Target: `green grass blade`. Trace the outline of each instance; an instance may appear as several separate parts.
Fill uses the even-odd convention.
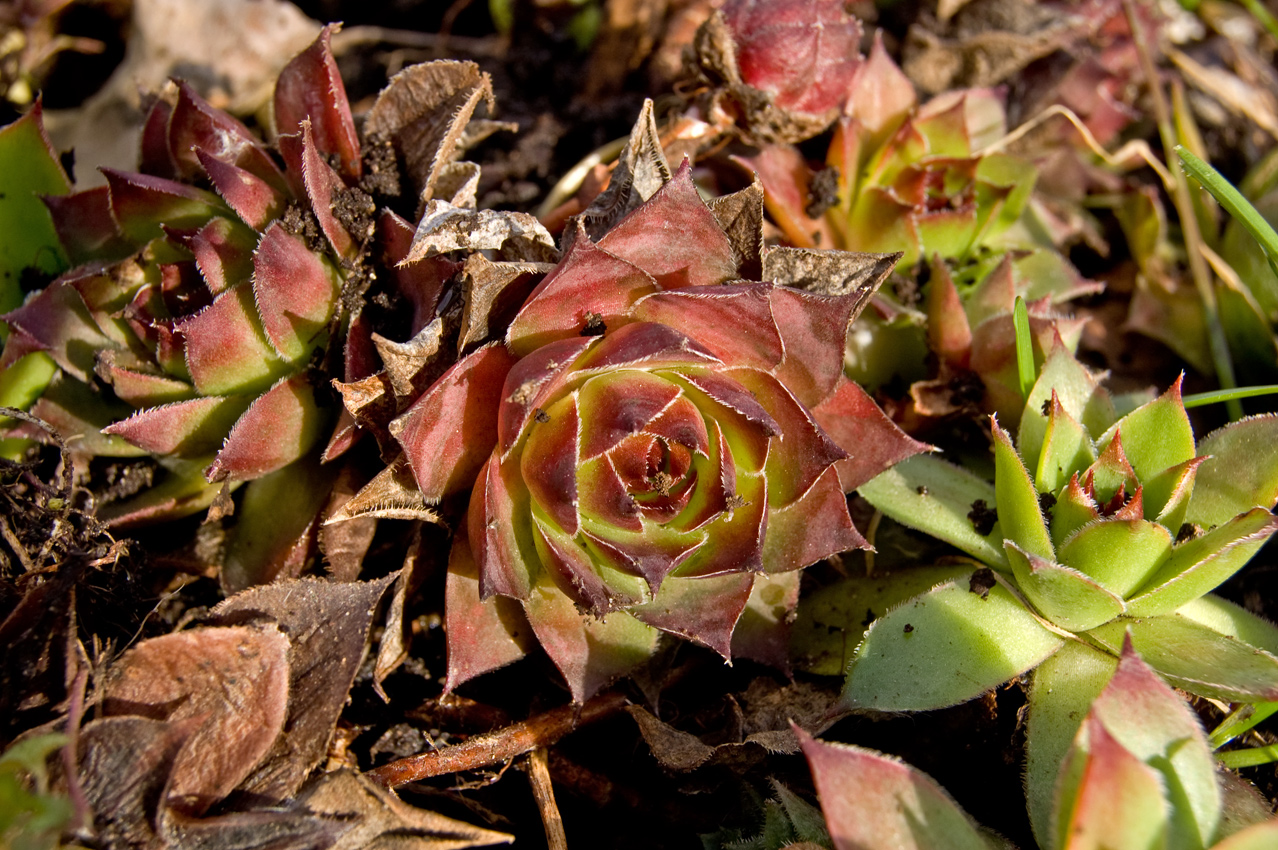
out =
[[[1234,401],[1239,399],[1274,394],[1278,394],[1278,385],[1261,385],[1257,386],[1228,389],[1186,395],[1182,398],[1185,408],[1204,406],[1209,404]]]
[[[1251,729],[1278,711],[1278,701],[1243,705],[1233,712],[1212,731],[1209,737],[1209,745],[1214,749],[1218,749]]]
[[[1175,149],[1186,172],[1210,192],[1225,209],[1245,227],[1262,248],[1274,272],[1278,276],[1278,232],[1262,217],[1245,197],[1210,165],[1179,144]]]
[[[1278,744],[1261,747],[1217,753],[1217,758],[1223,765],[1231,769],[1238,769],[1246,767],[1253,767],[1278,761]]]
[[[1016,296],[1013,315],[1014,321],[1016,353],[1019,382],[1022,398],[1028,398],[1035,382],[1035,370],[1031,335],[1026,304],[1023,296]]]

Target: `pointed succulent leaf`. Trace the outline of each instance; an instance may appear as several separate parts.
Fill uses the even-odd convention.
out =
[[[1200,723],[1183,699],[1163,682],[1140,654],[1135,637],[1124,641],[1118,668],[1110,682],[1093,704],[1090,714],[1122,748],[1162,774],[1170,806],[1170,836],[1183,836],[1189,846],[1209,847],[1221,816],[1221,805],[1214,762]]]
[[[882,31],[877,30],[868,58],[857,70],[850,89],[845,114],[855,119],[868,135],[867,147],[876,147],[907,118],[908,114],[918,103],[913,84],[892,59],[884,46]]]
[[[519,603],[505,597],[496,596],[481,600],[479,589],[479,573],[463,527],[456,530],[450,555],[445,590],[445,625],[448,636],[448,667],[444,687],[446,693],[475,677],[507,665],[522,658],[527,651],[532,633]]]
[[[1120,597],[1126,597],[1146,582],[1171,557],[1173,538],[1163,525],[1143,520],[1126,520],[1112,518],[1099,520],[1083,527],[1064,541],[1059,550],[1059,561],[1080,571]]]
[[[283,359],[295,362],[305,359],[316,346],[333,313],[340,287],[336,272],[324,259],[309,250],[301,240],[285,231],[279,223],[273,223],[262,236],[253,257],[252,292],[264,331],[272,346]]]
[[[1002,547],[1001,521],[978,525],[972,518],[979,507],[988,509],[995,505],[995,487],[963,468],[931,455],[920,455],[904,461],[860,486],[857,492],[879,510],[898,522],[950,543],[990,566],[1006,569],[1007,563]]]
[[[509,327],[506,340],[513,353],[522,356],[556,339],[578,336],[586,331],[616,327],[636,301],[645,295],[658,291],[657,283],[649,274],[638,267],[607,252],[580,235],[573,243],[564,259],[533,291]],[[607,287],[597,286],[600,280],[616,281]],[[574,310],[564,310],[564,304],[573,305]]]
[[[1038,456],[1047,428],[1047,415],[1042,412],[1055,395],[1070,418],[1081,425],[1089,435],[1102,434],[1116,419],[1108,392],[1100,386],[1096,377],[1080,363],[1063,343],[1055,342],[1050,350],[1037,379],[1027,398],[1019,427],[1017,441],[1026,458],[1027,464],[1039,465]]]
[[[972,330],[950,271],[939,255],[934,254],[930,266],[931,273],[928,297],[928,341],[930,349],[943,361],[956,368],[965,369],[969,366],[972,338]],[[1019,440],[1024,445],[1024,437]]]
[[[1278,416],[1266,415],[1246,418],[1211,433],[1199,443],[1198,454],[1211,456],[1198,471],[1189,507],[1185,519],[1206,528],[1222,524],[1255,506],[1272,508],[1278,500]]]
[[[1124,612],[1125,606],[1121,597],[1091,576],[1076,568],[1055,563],[1025,552],[1009,539],[1004,545],[1018,588],[1044,617],[1060,627],[1072,631],[1084,631],[1110,621]]]
[[[867,549],[870,545],[857,531],[848,512],[846,498],[836,470],[826,470],[802,496],[783,508],[770,510],[762,558],[765,572],[777,572],[799,569],[835,554],[856,549]]]
[[[257,230],[264,230],[268,224],[283,214],[287,201],[287,196],[282,188],[248,170],[216,158],[198,149],[196,154],[213,187],[230,208],[248,225]]]
[[[65,250],[72,265],[106,259],[121,259],[136,249],[120,232],[110,209],[110,190],[106,185],[66,195],[50,195],[43,198],[44,205],[48,209],[59,241]]]
[[[485,599],[497,594],[523,599],[529,595],[541,569],[531,523],[525,520],[531,510],[528,489],[518,477],[517,457],[503,463],[497,454],[493,453],[484,466],[475,484],[468,511],[467,520],[471,549],[480,572],[480,596]]]
[[[1160,773],[1140,760],[1114,739],[1095,715],[1089,715],[1063,767],[1056,814],[1056,846],[1065,850],[1099,850],[1106,847],[1143,848],[1160,848],[1166,845],[1169,813]]]
[[[724,283],[737,277],[736,263],[731,245],[711,211],[701,199],[692,181],[690,165],[686,162],[649,201],[616,224],[598,243],[599,247],[652,275],[663,289],[670,289]]]
[[[1048,560],[1055,560],[1055,552],[1043,515],[1034,483],[1015,449],[1007,432],[1000,428],[995,420],[992,427],[995,440],[995,495],[1004,535],[1026,552]]]
[[[1185,604],[1176,610],[1177,615],[1201,624],[1217,632],[1263,650],[1278,657],[1278,626],[1238,605],[1213,594],[1208,594]]]
[[[96,516],[113,529],[127,529],[159,521],[178,519],[206,510],[223,490],[223,483],[211,483],[203,476],[203,464],[172,459],[159,482],[127,499],[111,502],[98,508]]]
[[[282,188],[283,176],[267,152],[243,124],[226,112],[214,108],[184,81],[178,81],[176,101],[167,122],[166,141],[170,158],[184,179],[196,179],[205,175],[203,160],[212,159],[243,170]]]
[[[851,745],[827,743],[816,740],[795,725],[795,731],[811,771],[835,850],[860,850],[864,848],[889,846],[903,850],[990,850],[992,846],[974,822],[934,780],[903,762],[876,752]]]
[[[734,631],[751,595],[755,577],[748,572],[701,577],[685,581],[671,581],[663,583],[662,588],[651,601],[634,607],[630,611],[637,620],[650,626],[703,644],[727,659],[732,657]]]
[[[6,234],[0,246],[0,311],[12,310],[22,304],[22,291],[18,283],[24,269],[32,268],[48,276],[65,270],[69,259],[59,242],[49,211],[41,201],[41,196],[65,196],[70,190],[70,183],[43,128],[41,103],[37,101],[27,114],[0,130],[0,231]]]
[[[1102,447],[1118,433],[1122,434],[1123,450],[1138,480],[1147,480],[1169,468],[1190,460],[1196,455],[1192,429],[1181,398],[1181,377],[1161,396],[1126,415],[1097,441]]]
[[[1096,459],[1095,448],[1090,436],[1079,422],[1070,416],[1053,390],[1046,429],[1042,439],[1042,447],[1037,459],[1037,468],[1034,478],[1038,492],[1055,494],[1060,492],[1074,476],[1088,468]],[[1023,435],[1027,429],[1027,423],[1031,418],[1028,413],[1022,417],[1020,430]]]
[[[285,66],[276,83],[274,102],[276,127],[279,135],[291,135],[300,132],[303,121],[310,119],[316,144],[320,151],[338,157],[342,174],[348,179],[356,179],[361,175],[360,145],[343,84],[330,47],[332,35],[340,29],[340,25],[332,24],[324,27],[314,43]]]
[[[1207,460],[1208,456],[1200,456],[1170,468],[1143,483],[1144,515],[1153,517],[1161,524],[1178,533],[1183,527],[1194,490],[1198,468]]]
[[[251,286],[245,285],[224,292],[200,312],[176,323],[174,328],[183,338],[186,366],[197,390],[204,395],[214,395],[258,391],[269,387],[287,371],[289,365],[281,360],[261,329]]]
[[[658,632],[625,612],[618,611],[601,618],[583,618],[570,599],[548,581],[544,580],[535,586],[524,605],[538,641],[554,663],[567,683],[574,702],[583,702],[615,678],[630,671],[652,654]]]
[[[1114,431],[1112,437],[1100,452],[1095,462],[1085,471],[1084,480],[1085,486],[1104,511],[1113,511],[1115,501],[1124,500],[1136,492],[1140,485],[1135,473],[1125,454],[1121,431]]]
[[[247,408],[250,399],[245,396],[205,396],[138,411],[131,416],[102,429],[104,434],[120,437],[152,454],[160,455],[177,454],[196,455],[209,454],[218,450],[226,433]]]
[[[843,706],[888,711],[931,710],[967,701],[1038,665],[1060,647],[1064,641],[1048,630],[1003,587],[996,584],[984,598],[961,581],[945,583],[876,619],[869,628],[850,665],[841,700]]]
[[[1067,641],[1058,652],[1048,658],[1033,671],[1030,678],[1026,727],[1026,759],[1025,778],[1026,800],[1032,828],[1040,846],[1054,846],[1053,812],[1056,807],[1057,791],[1062,766],[1094,701],[1110,681],[1117,668],[1117,658],[1079,642]]]
[[[195,232],[169,231],[169,238],[190,250],[195,257],[195,261],[210,295],[215,296],[249,279],[253,272],[253,252],[257,242],[257,235],[250,229],[232,219],[219,217],[211,220]]]
[[[468,355],[448,370],[433,387],[392,423],[392,432],[403,447],[424,497],[432,502],[470,483],[496,444],[498,410],[502,403],[502,388],[514,361],[503,346],[490,345]]]
[[[1265,509],[1255,508],[1206,533],[1194,537],[1175,546],[1170,555],[1130,598],[1129,610],[1133,616],[1148,616],[1169,613],[1184,604],[1209,592],[1238,571],[1260,548],[1278,528],[1278,518]]]
[[[105,335],[92,316],[79,291],[72,283],[65,280],[57,280],[30,298],[22,306],[2,316],[16,338],[28,351],[47,351],[64,371],[82,381],[89,381],[95,370],[94,352],[117,347],[114,341]]]
[[[1278,698],[1278,658],[1194,621],[1176,614],[1131,619],[1121,618],[1087,632],[1086,636],[1110,653],[1119,654],[1126,634],[1145,662],[1175,686],[1195,694],[1210,698],[1242,702],[1272,701]]]
[[[1212,850],[1265,850],[1278,842],[1278,818],[1273,818],[1250,826],[1232,835],[1213,846]]]
[[[308,118],[301,124],[301,172],[302,180],[311,209],[334,252],[340,257],[353,258],[357,243],[371,233],[351,233],[335,214],[340,194],[347,189],[340,176],[323,158],[315,143],[311,123]],[[374,210],[370,208],[365,211],[370,215]],[[348,202],[355,197],[348,194]]]
[[[223,447],[206,472],[210,480],[230,479],[243,480],[259,477],[283,467],[304,455],[318,441],[326,416],[316,402],[314,389],[302,373],[281,380],[254,400],[227,435]]]
[[[890,467],[924,451],[930,451],[931,447],[910,437],[891,421],[858,384],[844,377],[828,397],[812,408],[812,414],[820,426],[849,456],[836,464],[842,486],[847,493],[859,488]]]
[[[123,236],[139,246],[162,235],[161,225],[178,228],[199,227],[212,217],[226,212],[224,205],[216,195],[188,185],[146,175],[105,168],[101,170],[106,178],[109,192],[111,212]]]

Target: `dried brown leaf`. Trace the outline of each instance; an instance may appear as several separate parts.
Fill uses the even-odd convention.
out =
[[[466,128],[480,102],[485,102],[490,112],[495,109],[491,78],[474,63],[442,60],[410,66],[394,76],[380,94],[365,118],[364,133],[371,137],[390,137],[422,199],[426,202],[435,196],[436,183],[446,166],[454,162],[459,153]]]
[[[443,336],[443,321],[437,317],[406,342],[392,341],[376,333],[372,334],[372,340],[385,366],[385,375],[390,383],[399,408],[403,402],[416,398],[427,388],[433,375],[427,371],[440,355]]]
[[[858,298],[851,315],[855,319],[889,275],[902,255],[898,253],[882,254],[874,253],[777,247],[765,252],[762,263],[763,279],[821,294],[838,296],[856,292]]]
[[[360,850],[365,847],[380,850],[459,850],[471,847],[510,843],[514,836],[477,827],[408,805],[361,775],[344,770],[323,774],[303,789],[296,802],[296,806],[352,822],[350,829],[333,846],[332,850]]]
[[[211,615],[220,623],[229,624],[255,620],[275,623],[288,638],[288,682],[287,733],[278,737],[270,751],[239,790],[279,801],[291,797],[325,756],[333,731],[365,652],[373,616],[386,589],[396,577],[397,573],[373,581],[344,583],[305,578],[254,588],[229,598],[214,608]]]
[[[86,725],[79,733],[78,770],[81,788],[93,813],[94,827],[106,847],[145,848],[161,846],[154,825],[174,763],[192,729],[192,723],[174,723],[134,716],[102,718]]]
[[[613,171],[607,188],[597,196],[587,209],[568,222],[564,230],[565,252],[578,232],[574,222],[580,222],[591,239],[596,241],[623,217],[648,199],[673,176],[665,157],[655,119],[653,101],[646,99],[634,127]]]
[[[364,474],[357,472],[353,465],[347,465],[340,472],[331,490],[328,502],[323,511],[325,524],[321,524],[319,531],[319,545],[328,569],[329,577],[337,581],[353,581],[357,579],[365,556],[372,541],[377,525],[375,518],[368,517],[340,523],[326,524],[355,494],[359,488],[359,482],[365,482]]]
[[[463,308],[458,346],[459,354],[484,342],[513,317],[532,289],[534,275],[543,274],[554,268],[548,264],[493,262],[478,253],[467,258],[463,271],[462,298]]]
[[[739,273],[742,278],[749,280],[764,279],[762,267],[764,191],[756,176],[750,187],[731,194],[711,199],[708,204],[720,226],[726,233],[736,255]]]
[[[439,514],[426,502],[418,488],[408,463],[401,455],[380,472],[326,521],[331,524],[362,517],[417,520],[434,523],[440,522]]]
[[[201,628],[145,640],[123,655],[105,675],[103,711],[106,716],[139,716],[178,724],[189,720],[195,725],[175,759],[167,795],[187,810],[200,814],[245,779],[272,746],[284,725],[289,686],[288,639],[271,625],[261,627]]]
[[[559,258],[553,237],[535,217],[527,213],[491,210],[472,210],[438,200],[427,201],[423,215],[418,225],[406,262],[459,250],[472,251],[488,250],[501,251],[503,258],[511,261],[554,262]]]

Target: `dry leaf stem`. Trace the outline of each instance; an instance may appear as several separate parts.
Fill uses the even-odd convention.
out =
[[[574,704],[565,705],[496,731],[475,736],[464,742],[395,761],[369,771],[366,776],[385,787],[393,788],[426,778],[493,765],[553,744],[577,728],[615,714],[628,704],[627,698],[618,692],[608,691],[595,696],[579,706]]]

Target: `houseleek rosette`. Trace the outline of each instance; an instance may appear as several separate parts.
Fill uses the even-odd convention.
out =
[[[818,295],[769,283],[740,281],[733,247],[711,210],[699,199],[687,166],[595,243],[581,229],[563,259],[533,291],[509,327],[505,341],[480,348],[459,361],[391,426],[424,497],[431,502],[471,489],[467,522],[456,533],[447,580],[448,688],[521,657],[534,637],[558,667],[578,701],[649,656],[659,630],[695,640],[728,657],[744,654],[784,663],[784,620],[797,595],[797,569],[863,543],[850,518],[844,493],[921,446],[897,430],[842,370],[843,339],[859,297]]]
[[[859,488],[862,496],[899,522],[953,543],[990,568],[983,575],[959,566],[902,570],[901,592],[879,601],[892,609],[872,624],[850,661],[843,700],[849,705],[882,710],[926,710],[964,701],[1031,670],[1027,784],[1035,830],[1043,835],[1057,768],[1086,705],[1105,684],[1127,633],[1144,660],[1175,686],[1209,698],[1245,702],[1278,700],[1278,628],[1208,593],[1246,564],[1278,527],[1271,509],[1278,497],[1278,416],[1259,416],[1233,423],[1196,444],[1178,386],[1119,418],[1112,398],[1060,343],[1055,346],[1025,403],[1015,443],[994,420],[994,484],[935,458],[916,458]],[[923,580],[938,586],[915,597]]]
[[[331,417],[318,400],[307,368],[333,337],[340,290],[371,232],[372,199],[357,187],[362,170],[359,140],[329,45],[332,26],[281,71],[274,102],[280,160],[237,119],[213,107],[181,81],[153,105],[143,130],[140,173],[103,169],[107,185],[46,200],[55,228],[74,267],[4,318],[13,330],[2,359],[5,366],[32,352],[47,352],[62,370],[32,411],[68,437],[71,449],[87,455],[157,456],[175,473],[167,486],[126,519],[200,509],[218,489],[205,483],[257,479],[302,458],[320,438]]]

